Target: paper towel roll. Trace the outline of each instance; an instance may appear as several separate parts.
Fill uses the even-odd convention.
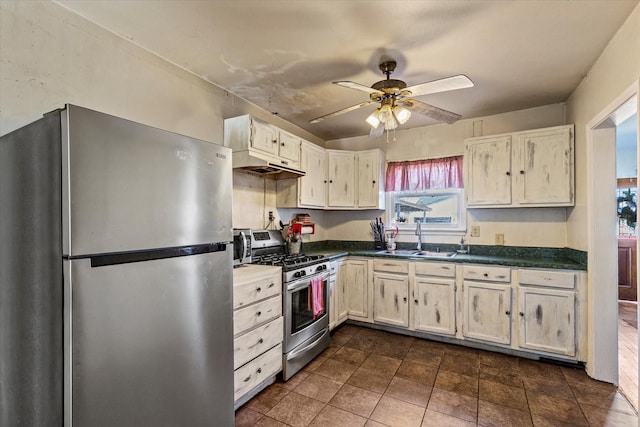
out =
[[[304,226],[302,227],[301,228],[301,234],[313,234],[314,232],[314,227],[310,226]]]

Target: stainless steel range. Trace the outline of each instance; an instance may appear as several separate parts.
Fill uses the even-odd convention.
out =
[[[328,347],[330,339],[328,312],[329,262],[320,255],[286,254],[286,245],[281,233],[276,230],[252,230],[252,263],[267,265],[281,266],[283,271],[283,303],[284,325],[283,364],[283,378],[285,382]]]

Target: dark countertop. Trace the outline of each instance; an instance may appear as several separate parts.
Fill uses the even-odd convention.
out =
[[[342,246],[337,242],[332,242],[326,248],[321,245],[316,246],[308,244],[305,253],[323,255],[331,260],[348,256],[401,259],[424,262],[444,262],[478,264],[497,265],[528,268],[568,269],[587,271],[586,254],[568,249],[540,248],[531,248],[513,247],[511,251],[508,247],[501,247],[496,251],[491,249],[492,247],[471,247],[471,254],[457,254],[452,257],[433,256],[435,257],[413,256],[405,254],[389,253],[385,251],[360,248],[350,242]],[[445,247],[444,251],[454,251],[453,248]],[[428,248],[425,250],[436,250]]]

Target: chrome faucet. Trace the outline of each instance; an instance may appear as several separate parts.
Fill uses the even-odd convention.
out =
[[[417,236],[417,251],[421,252],[422,251],[421,228],[421,222],[417,222],[416,225],[416,229],[415,233]]]

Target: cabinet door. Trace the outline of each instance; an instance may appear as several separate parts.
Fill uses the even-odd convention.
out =
[[[523,348],[538,350],[546,352],[571,356],[576,355],[575,326],[575,292],[554,290],[541,288],[526,288],[522,287],[519,292],[520,341],[519,346]]]
[[[345,265],[346,269],[346,273],[344,277],[345,281],[345,287],[348,310],[348,314],[350,318],[357,318],[357,320],[369,319],[368,300],[369,296],[367,283],[368,279],[368,262],[363,260],[349,260]]]
[[[419,330],[449,335],[455,335],[456,331],[455,318],[455,279],[439,279],[423,277],[415,277],[415,297],[414,301],[415,309],[415,328]]]
[[[523,204],[542,204],[569,205],[573,204],[573,141],[570,127],[563,127],[558,129],[543,131],[535,131],[518,134],[519,166],[517,173],[518,191],[518,203]]]
[[[357,171],[358,177],[357,184],[358,188],[357,195],[357,206],[363,208],[379,208],[380,194],[379,167],[379,152],[376,150],[357,152]]]
[[[269,125],[252,119],[251,124],[251,135],[250,139],[252,148],[257,149],[276,156],[278,152],[277,135],[275,128]]]
[[[318,146],[309,142],[303,141],[301,151],[301,169],[308,173],[299,179],[300,190],[299,199],[301,206],[320,207],[324,207],[326,202],[326,190],[327,186],[326,169],[326,155],[325,150]]]
[[[329,301],[328,307],[329,309],[329,329],[331,330],[335,328],[337,324],[337,306],[338,306],[336,285],[337,283],[337,277],[334,275],[330,275],[328,295]]]
[[[329,180],[328,191],[328,207],[354,207],[355,203],[355,156],[353,152],[347,151],[328,151],[328,176]]]
[[[504,344],[509,344],[511,336],[510,330],[511,312],[511,288],[507,285],[465,281],[463,292],[463,336],[470,338]]]
[[[464,163],[465,173],[465,188],[468,206],[499,205],[511,205],[511,143],[511,136],[493,137],[467,141]]]
[[[374,273],[374,307],[373,320],[377,323],[383,323],[397,326],[408,327],[408,277],[404,275],[381,273]]]
[[[300,163],[300,152],[301,140],[297,137],[284,131],[280,131],[278,144],[279,156],[284,159],[289,160],[296,164]]]
[[[337,265],[337,290],[336,295],[337,305],[336,303],[337,311],[336,315],[337,317],[337,326],[346,320],[349,313],[349,308],[348,304],[346,288],[347,284],[347,265],[343,262],[339,262]]]

